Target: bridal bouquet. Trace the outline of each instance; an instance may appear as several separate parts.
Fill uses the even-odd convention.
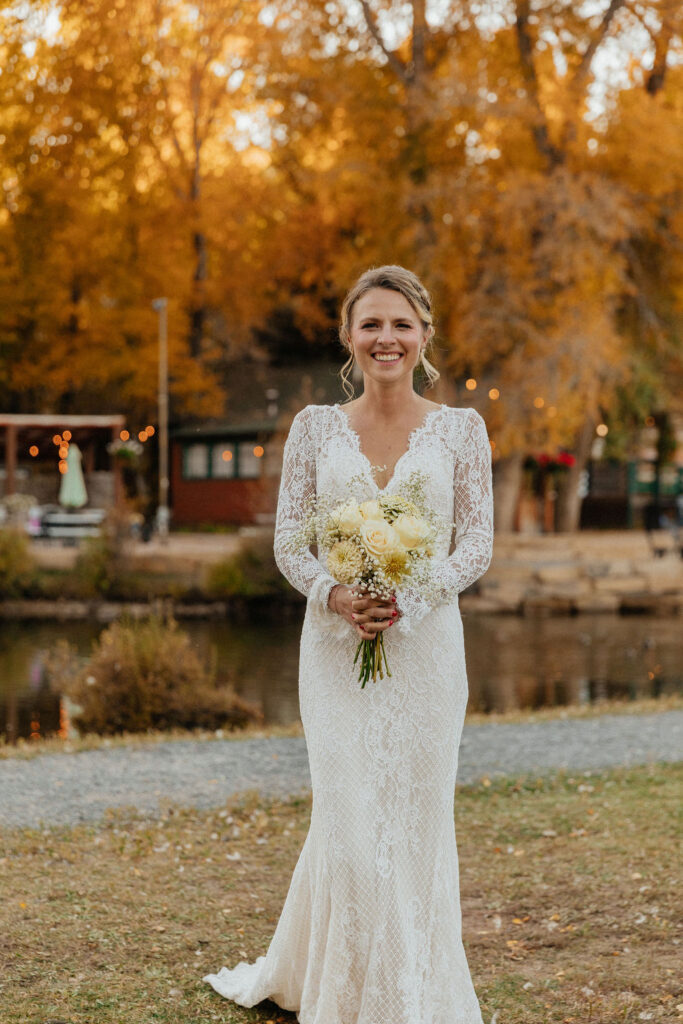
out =
[[[292,542],[297,547],[308,547],[313,541],[327,551],[326,564],[331,575],[341,584],[351,585],[374,598],[391,600],[395,588],[409,578],[412,586],[427,585],[429,562],[433,555],[440,517],[429,510],[424,499],[423,475],[414,471],[403,486],[404,493],[380,494],[375,498],[358,503],[354,499],[333,506],[323,494],[312,499],[301,528]],[[353,665],[360,661],[359,681],[364,688],[369,678],[391,676],[384,647],[383,630],[372,640],[360,640]]]

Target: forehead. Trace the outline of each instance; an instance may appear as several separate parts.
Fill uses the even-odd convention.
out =
[[[419,318],[415,310],[405,296],[399,292],[385,288],[372,288],[357,300],[354,306],[353,317],[356,321],[363,317],[410,318],[419,324]]]

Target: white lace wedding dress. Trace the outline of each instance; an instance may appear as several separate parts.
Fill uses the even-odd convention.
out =
[[[484,421],[475,410],[439,406],[413,432],[386,488],[379,489],[342,405],[308,406],[295,416],[285,448],[276,523],[275,552],[280,571],[308,598],[300,648],[300,710],[309,755],[313,797],[311,823],[267,954],[203,978],[220,994],[247,1008],[267,998],[296,1014],[301,1024],[483,1024],[461,937],[458,860],[454,822],[454,794],[459,747],[468,693],[462,624],[457,595],[486,571],[492,554],[493,514],[490,446]],[[391,676],[361,688],[353,661],[358,639],[352,627],[326,607],[329,591],[335,582],[324,566],[326,552],[286,553],[285,537],[298,527],[307,497],[314,491],[329,492],[338,501],[400,491],[402,479],[417,468],[426,474],[426,496],[431,505],[456,525],[453,554],[450,532],[440,537],[436,557],[439,595],[430,606],[408,588],[396,590],[402,616],[384,635]]]

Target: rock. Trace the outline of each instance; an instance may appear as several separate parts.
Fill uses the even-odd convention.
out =
[[[579,570],[577,564],[560,564],[556,565],[550,565],[537,569],[535,573],[535,577],[540,583],[551,584],[571,582],[576,581],[579,576]]]
[[[527,596],[522,603],[522,610],[525,615],[564,615],[569,614],[573,611],[574,605],[574,599],[567,597],[552,596],[540,594]]]
[[[615,577],[610,576],[594,580],[594,585],[597,591],[617,594],[636,593],[641,592],[646,593],[643,580],[640,576],[632,575],[633,576]]]
[[[578,613],[598,613],[603,612],[612,613],[618,610],[620,603],[617,594],[593,592],[580,597],[575,600],[575,608]]]

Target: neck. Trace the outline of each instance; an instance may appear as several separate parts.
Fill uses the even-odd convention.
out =
[[[379,420],[394,420],[399,419],[411,408],[416,408],[420,403],[420,397],[415,391],[410,380],[398,381],[393,385],[383,386],[365,376],[363,394],[358,400],[358,404],[368,409],[372,409],[374,417]]]

